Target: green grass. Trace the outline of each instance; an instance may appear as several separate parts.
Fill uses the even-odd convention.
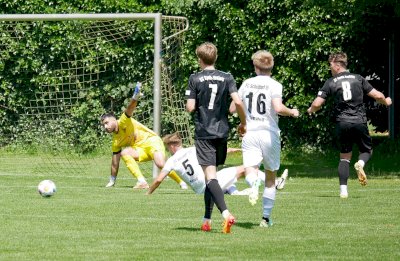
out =
[[[268,230],[258,227],[261,216],[261,201],[253,208],[245,196],[225,196],[228,206],[237,218],[237,223],[232,229],[232,234],[227,235],[221,234],[221,219],[218,209],[214,211],[212,233],[205,233],[199,230],[203,213],[203,197],[188,191],[183,191],[171,180],[166,180],[153,195],[147,197],[143,191],[132,191],[134,181],[122,166],[116,188],[104,189],[109,173],[110,158],[105,160],[106,169],[102,172],[96,171],[86,173],[64,171],[53,174],[36,170],[30,173],[22,164],[15,164],[12,171],[0,169],[0,260],[209,260],[400,260],[400,187],[399,170],[395,171],[393,158],[388,171],[379,167],[379,172],[371,170],[368,187],[360,187],[352,171],[349,183],[349,198],[345,200],[339,198],[336,153],[328,154],[315,153],[304,155],[300,153],[288,153],[283,156],[282,168],[289,167],[289,178],[284,190],[277,193],[276,203],[273,213],[274,226]],[[44,179],[52,179],[57,185],[58,190],[55,196],[43,199],[36,191],[37,184]],[[226,165],[236,165],[240,160],[240,154],[234,154],[229,157]],[[381,165],[377,156],[375,161],[371,160],[370,165]],[[238,184],[241,190],[247,186],[241,179]],[[7,162],[17,161],[8,154]],[[30,160],[28,155],[24,160]]]

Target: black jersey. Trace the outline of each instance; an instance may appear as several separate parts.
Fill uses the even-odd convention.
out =
[[[367,123],[365,104],[364,106],[364,95],[370,92],[373,88],[365,78],[360,75],[351,73],[347,71],[345,71],[327,80],[318,93],[318,97],[325,99],[331,95],[334,97],[334,102],[335,106],[334,111],[334,116],[336,121],[356,123]]]
[[[186,99],[195,99],[196,106],[195,113],[195,139],[206,139],[227,138],[229,131],[228,118],[230,101],[229,99],[231,93],[237,92],[236,82],[231,74],[216,70],[205,70],[191,75],[189,79],[188,89],[186,92]]]

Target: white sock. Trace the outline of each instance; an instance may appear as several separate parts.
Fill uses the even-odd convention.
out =
[[[116,176],[110,176],[110,181],[114,181],[115,183],[116,179]]]
[[[222,212],[222,216],[225,220],[230,214],[229,209],[228,211],[227,209]]]
[[[207,221],[211,224],[211,219],[203,218],[203,224],[206,220]]]
[[[236,191],[238,191],[236,186],[234,185],[233,185],[229,187],[226,192],[231,195]]]
[[[340,185],[340,194],[348,194],[347,189],[347,185]]]
[[[263,198],[263,217],[265,218],[269,218],[270,216],[274,205],[276,193],[276,188],[274,187],[270,188],[266,188],[264,189]]]
[[[362,160],[358,160],[359,166],[360,164],[363,169],[365,165],[365,162]]]
[[[249,186],[252,186],[258,179],[257,173],[256,172],[252,172],[248,174],[247,174],[245,178],[246,181]]]

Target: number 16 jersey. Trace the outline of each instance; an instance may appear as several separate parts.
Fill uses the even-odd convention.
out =
[[[275,111],[272,105],[272,98],[282,98],[282,90],[283,88],[281,84],[269,76],[261,75],[245,80],[242,84],[238,92],[238,93],[244,104],[246,113],[247,131],[262,130],[268,130],[276,132],[279,132],[278,122],[279,120],[278,115]]]

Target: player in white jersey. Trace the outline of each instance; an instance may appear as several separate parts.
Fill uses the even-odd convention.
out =
[[[176,133],[164,136],[163,140],[167,148],[172,155],[166,162],[158,177],[154,180],[147,193],[147,194],[151,194],[155,191],[170,172],[175,171],[193,190],[197,194],[203,194],[205,190],[206,185],[204,172],[198,162],[195,147],[184,148],[182,145],[182,141],[180,135]],[[217,179],[223,192],[233,195],[248,195],[249,189],[246,189],[242,191],[238,191],[235,185],[238,178],[245,176],[245,169],[243,165],[240,166],[225,168],[217,172]],[[283,189],[288,173],[286,169],[280,178],[277,180],[276,187],[279,189]],[[256,179],[260,179],[263,183],[265,180],[265,174],[259,170]],[[245,177],[247,184],[251,185],[255,181],[249,180]],[[204,217],[209,220],[207,223],[211,223],[211,219]]]
[[[238,92],[245,106],[247,127],[247,131],[242,141],[243,159],[243,163],[246,170],[246,176],[255,177],[259,169],[260,164],[264,163],[266,177],[263,195],[263,217],[260,226],[264,227],[268,227],[272,225],[270,218],[271,212],[274,205],[276,192],[275,182],[276,178],[276,173],[280,166],[280,130],[278,125],[279,115],[286,116],[298,117],[300,112],[296,109],[290,109],[282,103],[282,85],[271,77],[271,73],[274,63],[272,54],[266,51],[262,50],[253,54],[252,58],[255,71],[257,76],[244,81]],[[260,184],[256,178],[254,181],[252,191],[249,196],[249,200],[252,205],[255,205],[258,199],[258,188]],[[229,111],[234,112],[236,107],[232,103]]]

